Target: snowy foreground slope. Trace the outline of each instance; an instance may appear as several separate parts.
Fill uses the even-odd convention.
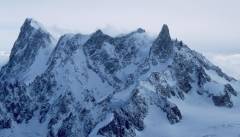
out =
[[[0,137],[136,137],[240,137],[240,104],[239,93],[240,85],[238,81],[224,73],[217,67],[200,54],[190,49],[181,41],[171,39],[167,25],[163,25],[162,29],[157,38],[150,38],[142,28],[127,34],[115,37],[104,34],[100,29],[90,35],[76,34],[65,34],[57,40],[40,24],[32,19],[26,19],[11,52],[9,62],[1,68],[0,75]]]

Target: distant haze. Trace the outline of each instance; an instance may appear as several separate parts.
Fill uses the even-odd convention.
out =
[[[6,1],[0,0],[0,51],[10,52],[14,42],[16,39],[23,21],[28,17],[31,17],[40,22],[48,28],[60,33],[73,32],[92,33],[98,28],[102,28],[105,32],[114,34],[127,32],[141,27],[151,34],[156,35],[160,31],[162,24],[168,24],[172,38],[177,38],[184,41],[188,46],[206,55],[210,54],[225,55],[230,58],[233,59],[237,58],[240,51],[240,7],[239,9],[240,1],[238,0],[203,0],[199,1],[187,0],[108,0],[32,0],[10,0]],[[215,58],[216,63],[219,64],[225,61],[222,60],[218,63]],[[236,74],[234,71],[234,75],[239,75],[240,73]],[[239,63],[232,63],[235,65]],[[232,73],[234,70],[230,70]]]

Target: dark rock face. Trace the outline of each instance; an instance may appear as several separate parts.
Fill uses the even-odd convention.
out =
[[[177,106],[172,106],[174,107],[165,107],[169,109],[165,109],[167,110],[167,117],[171,124],[178,123],[182,118],[181,112],[180,111]]]
[[[218,106],[225,106],[230,108],[234,105],[233,104],[228,93],[223,94],[225,95],[217,96],[212,96],[212,99],[215,105]]]
[[[138,73],[145,73],[149,68],[149,64],[147,61],[147,56],[142,60],[138,60],[138,55],[140,51],[139,47],[144,46],[149,46],[144,44],[145,41],[141,41],[138,37],[142,37],[145,35],[145,31],[139,28],[138,30],[123,36],[117,37],[114,38],[103,33],[99,30],[95,32],[83,46],[83,50],[87,58],[87,62],[90,68],[101,76],[102,79],[106,80],[109,84],[118,89],[125,88],[133,83],[129,82],[128,80],[119,78],[117,75],[118,72],[131,65],[136,66],[136,74],[130,73],[125,77],[133,77],[137,78],[140,74]],[[149,47],[145,47],[146,49]],[[145,62],[141,61],[145,60]]]
[[[166,113],[167,118],[171,124],[177,123],[180,122],[181,118],[182,120],[182,115],[180,111],[177,106],[173,103],[169,101],[168,100],[167,98],[157,95],[154,96],[158,96],[155,101],[155,104]]]
[[[12,123],[11,119],[7,119],[5,118],[1,120],[0,121],[0,129],[11,128],[11,123]]]
[[[39,122],[41,123],[45,122],[47,113],[48,113],[50,108],[50,104],[48,103],[44,104],[40,107],[40,109],[39,116],[40,114]]]
[[[88,37],[87,35],[77,34],[66,34],[62,36],[61,36],[56,46],[52,52],[48,61],[49,66],[49,70],[50,69],[54,68],[57,62],[58,61],[62,63],[65,63],[69,58],[70,60],[69,56],[70,58],[76,51],[77,50],[87,41]]]
[[[57,90],[56,87],[56,83],[55,76],[50,72],[47,73],[40,76],[37,76],[35,80],[29,85],[29,87],[31,90],[30,95],[31,93],[31,95],[34,99],[36,101],[40,103],[46,103],[46,101],[47,101],[52,97],[53,93]]]
[[[58,129],[57,137],[70,137],[77,136],[72,134],[74,132],[71,132],[71,130],[73,127],[72,128],[73,124],[71,124],[75,121],[73,120],[76,120],[76,116],[75,118],[71,112],[68,117],[63,120],[63,123],[59,130]]]
[[[118,58],[120,61],[122,65],[122,67],[126,67],[127,65],[131,64],[136,56],[137,49],[134,43],[134,38],[129,38],[130,37],[132,37],[130,36],[135,34],[133,33],[134,34],[129,34],[129,36],[116,38],[115,39],[113,44],[116,45],[115,50],[116,53]],[[127,40],[128,38],[130,39],[128,40]]]
[[[138,94],[140,92],[137,90],[135,90],[133,94],[128,103],[122,107],[113,110],[113,119],[110,123],[103,127],[98,130],[98,134],[101,135],[108,137],[132,137],[136,136],[134,130],[142,131],[144,129],[144,125],[143,120],[146,115],[147,111],[147,105],[144,98]]]
[[[211,80],[210,78],[206,73],[202,67],[198,68],[197,68],[196,72],[197,70],[198,83],[197,83],[199,87],[201,87],[207,82]]]
[[[76,110],[76,108],[73,108],[73,104],[74,100],[71,93],[66,93],[66,94],[61,96],[57,98],[53,104],[42,104],[41,110],[40,113],[42,119],[45,120],[49,117],[51,117],[50,121],[48,121],[48,136],[51,137],[63,137],[67,136],[73,137],[77,137],[76,133],[79,133],[75,131],[73,131],[73,129],[78,121],[76,112],[73,113],[72,111]]]
[[[0,97],[1,103],[4,108],[7,112],[8,113],[12,114],[12,118],[15,122],[20,123],[24,122],[23,121],[27,122],[29,120],[33,117],[33,113],[36,106],[34,104],[31,99],[26,92],[26,85],[23,83],[17,81],[13,83],[3,82],[5,83],[0,83]],[[10,125],[11,120],[7,120],[7,121],[4,120],[2,121],[5,126],[8,125]]]
[[[178,82],[179,87],[183,92],[187,93],[192,89],[191,82],[193,81],[191,77],[191,72],[192,74],[195,68],[195,64],[189,60],[186,59],[185,56],[184,56],[180,54],[176,54],[174,58],[174,62],[173,66],[176,71],[175,72],[176,77]]]
[[[150,55],[150,59],[152,60],[152,64],[156,64],[160,62],[161,64],[161,62],[165,62],[172,54],[173,49],[173,45],[171,44],[173,44],[170,36],[168,27],[167,25],[163,25],[162,29],[159,35],[155,41],[154,42],[151,48]]]
[[[107,62],[104,63],[105,71],[106,73],[111,74],[112,74],[118,70],[120,66],[119,63],[118,59],[114,58],[110,58]]]
[[[224,87],[224,92],[230,94],[235,95],[233,96],[237,96],[237,91],[235,91],[235,90],[230,84],[226,84]]]
[[[224,87],[224,95],[214,96],[212,96],[212,99],[215,105],[218,106],[222,106],[229,107],[229,108],[233,107],[233,102],[231,100],[231,95],[237,96],[237,93],[230,84],[226,84]]]
[[[172,96],[175,96],[175,94],[172,87],[170,86],[169,85],[166,80],[161,76],[165,75],[158,72],[155,72],[151,73],[151,74],[149,78],[149,82],[153,85],[154,85],[156,90],[160,95],[164,97],[169,98]]]
[[[83,46],[83,51],[87,58],[88,67],[100,75],[102,79],[107,81],[108,83],[114,87],[119,88],[120,88],[122,82],[116,77],[113,75],[117,72],[116,71],[120,69],[120,65],[118,59],[114,57],[115,56],[109,54],[105,47],[109,45],[113,39],[113,38],[107,35],[103,34],[101,30],[99,30],[95,32]]]
[[[85,54],[93,58],[95,54],[98,54],[95,52],[99,52],[97,51],[102,48],[104,42],[107,41],[111,40],[112,38],[110,36],[103,34],[104,33],[100,30],[97,31],[93,34],[92,34],[91,38],[87,41],[84,47],[84,50]]]
[[[114,137],[112,136],[119,137],[124,137],[126,136],[133,137],[135,136],[134,131],[131,126],[133,126],[132,123],[129,122],[127,118],[127,121],[123,116],[122,118],[121,114],[119,115],[116,113],[114,113],[114,119],[111,123],[106,126],[102,128],[98,131],[98,134],[101,135],[108,137]]]

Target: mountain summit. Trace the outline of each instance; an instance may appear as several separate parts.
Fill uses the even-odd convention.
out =
[[[16,41],[13,46],[9,59],[9,62],[1,69],[0,78],[1,79],[5,80],[6,79],[14,79],[30,81],[37,75],[39,75],[44,71],[47,58],[48,58],[55,43],[55,41],[53,37],[36,21],[30,18],[26,19],[23,25],[22,25],[20,33]],[[28,75],[32,75],[30,76],[28,78]]]
[[[165,40],[166,41],[170,41],[171,39],[168,26],[166,25],[168,24],[164,24],[162,27],[162,29],[158,37],[158,39]]]
[[[200,54],[192,50],[182,42],[171,39],[168,26],[164,24],[158,36],[154,40],[141,28],[127,34],[115,37],[105,34],[100,30],[88,35],[79,34],[65,34],[56,42],[52,35],[44,29],[42,25],[32,19],[26,19],[12,50],[9,62],[0,70],[0,135],[14,137],[30,136],[35,137],[133,137],[155,137],[159,136],[174,137],[199,137],[215,135],[221,136],[225,133],[235,134],[238,124],[233,124],[234,120],[239,117],[236,109],[239,105],[239,93],[240,85],[238,81],[226,74]],[[227,119],[232,128],[223,128]]]

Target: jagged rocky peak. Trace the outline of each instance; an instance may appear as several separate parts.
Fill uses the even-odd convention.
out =
[[[163,40],[170,41],[171,39],[168,26],[169,25],[165,24],[162,26],[161,32],[159,34],[157,39]]]
[[[24,74],[20,72],[24,72],[35,62],[37,62],[41,64],[38,65],[42,65],[41,63],[44,63],[46,58],[47,58],[50,53],[52,48],[55,43],[55,39],[51,36],[51,34],[46,31],[42,25],[33,19],[27,18],[24,22],[22,26],[18,37],[14,44],[9,58],[9,62],[3,67],[0,73],[0,78],[5,77],[14,77],[15,74]],[[44,58],[44,61],[38,62],[38,57],[40,60]]]
[[[140,28],[139,27],[136,31],[136,32],[141,33],[145,33],[146,31],[144,29]]]
[[[97,31],[93,33],[84,45],[83,47],[84,49],[85,54],[90,55],[91,55],[97,51],[102,48],[104,42],[108,41],[112,39],[112,37],[108,35],[103,33],[99,28]]]
[[[146,32],[143,28],[139,28],[125,35],[121,36],[123,38],[129,38],[127,37],[132,36],[136,34],[144,34]]]
[[[24,22],[21,28],[20,34],[19,35],[13,47],[11,54],[12,55],[16,53],[17,53],[17,51],[21,49],[23,50],[28,47],[29,47],[30,50],[35,48],[46,47],[51,45],[43,44],[38,44],[40,43],[47,42],[49,43],[53,41],[53,37],[46,31],[42,25],[36,21],[30,18],[27,18]]]
[[[104,33],[103,32],[102,30],[98,29],[99,30],[95,30],[97,31],[93,33],[92,34],[89,39],[91,40],[89,41],[88,42],[88,43],[92,43],[93,44],[94,43],[99,44],[106,40],[113,38],[112,37]]]
[[[105,34],[101,31],[103,30],[97,29],[99,30],[95,30],[97,31],[93,33],[92,37],[95,36],[97,36],[95,37],[103,35]]]
[[[150,57],[152,61],[152,64],[156,64],[155,65],[159,62],[164,62],[171,56],[173,49],[173,43],[171,39],[168,26],[165,24],[164,24],[161,31],[156,39],[153,43],[152,48],[151,46]]]

